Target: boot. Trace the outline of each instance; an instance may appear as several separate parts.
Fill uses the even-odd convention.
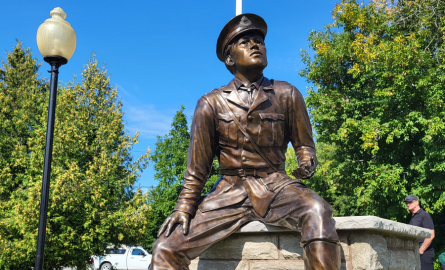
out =
[[[324,241],[315,241],[310,243],[304,247],[304,260],[305,270],[340,270],[341,266],[341,248],[339,244],[332,243]]]

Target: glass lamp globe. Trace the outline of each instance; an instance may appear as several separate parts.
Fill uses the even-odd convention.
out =
[[[45,61],[51,58],[55,58],[62,57],[60,64],[65,64],[72,56],[75,50],[76,44],[76,35],[73,29],[69,23],[65,21],[66,15],[62,8],[56,7],[50,12],[51,18],[48,19],[40,25],[37,31],[37,43],[39,50]]]

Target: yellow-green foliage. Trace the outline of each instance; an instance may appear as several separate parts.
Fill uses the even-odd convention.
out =
[[[118,100],[116,88],[112,87],[106,71],[98,66],[97,60],[91,58],[82,73],[82,81],[59,86],[58,93],[54,137],[53,152],[45,252],[45,269],[53,269],[66,265],[83,267],[90,255],[102,253],[106,245],[113,243],[133,243],[141,239],[148,224],[147,215],[149,209],[146,203],[146,196],[139,191],[134,194],[132,187],[140,171],[148,165],[148,151],[136,160],[131,157],[132,146],[137,142],[137,134],[133,137],[126,134],[122,117],[122,103]],[[36,74],[38,67],[29,50],[24,50],[19,43],[9,55],[0,72],[0,124],[0,269],[24,269],[34,265],[36,245],[45,140],[48,99],[48,82],[38,79]]]

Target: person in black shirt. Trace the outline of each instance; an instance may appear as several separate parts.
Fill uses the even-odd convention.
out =
[[[409,224],[412,225],[429,229],[431,230],[431,237],[424,239],[418,239],[419,243],[419,250],[422,270],[434,270],[434,266],[433,262],[435,254],[433,249],[431,245],[432,241],[435,236],[434,226],[432,218],[427,212],[420,208],[418,198],[414,195],[408,195],[404,201],[408,209],[412,213],[411,219]]]

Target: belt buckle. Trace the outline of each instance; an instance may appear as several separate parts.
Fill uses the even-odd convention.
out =
[[[246,177],[246,175],[247,175],[245,170],[243,169],[239,169],[238,172],[240,177]]]

